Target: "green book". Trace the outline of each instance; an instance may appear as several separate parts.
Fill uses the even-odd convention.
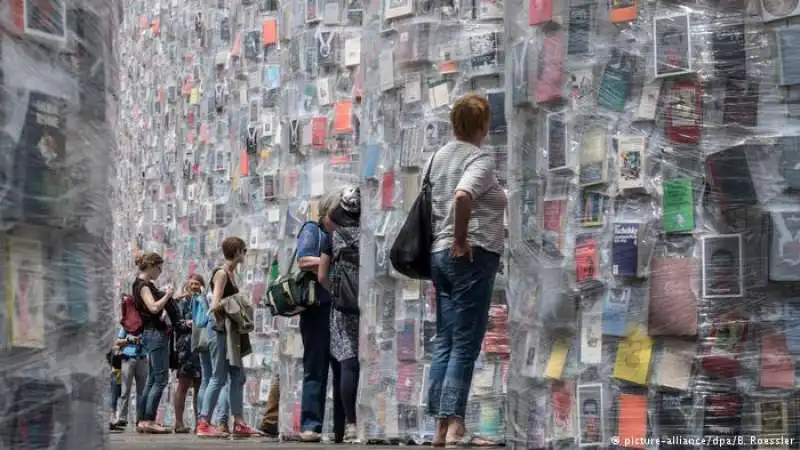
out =
[[[663,181],[662,216],[662,225],[666,233],[682,233],[694,231],[695,223],[693,197],[693,188],[691,180],[685,179],[675,179]]]

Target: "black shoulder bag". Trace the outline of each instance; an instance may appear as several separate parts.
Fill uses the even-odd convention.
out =
[[[390,260],[395,270],[409,278],[427,280],[431,279],[431,268],[430,261],[433,242],[432,191],[430,180],[430,173],[436,154],[434,154],[425,174],[419,194],[410,209],[408,215],[393,244],[390,253]]]

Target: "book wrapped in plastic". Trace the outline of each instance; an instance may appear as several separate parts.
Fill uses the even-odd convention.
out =
[[[509,55],[506,66],[509,85],[509,246],[515,250],[510,269],[509,294],[512,359],[508,388],[508,445],[519,448],[711,448],[797,447],[799,413],[797,275],[800,202],[796,187],[798,127],[795,49],[800,32],[782,20],[800,14],[796,4],[755,0],[678,5],[670,1],[610,3],[535,0],[505,4]]]
[[[113,33],[119,18],[118,4],[110,1],[81,0],[73,2],[3,2],[0,6],[0,449],[106,449],[106,422],[98,414],[112,371],[102,362],[112,340],[113,309],[111,247],[113,179],[117,102],[115,37]]]
[[[506,187],[506,174],[505,57],[503,2],[487,1],[367,1],[362,50],[363,97],[361,155],[361,179],[365,213],[362,217],[360,304],[361,308],[360,357],[362,374],[359,389],[359,434],[363,441],[378,443],[404,442],[429,443],[434,439],[435,418],[429,414],[430,369],[434,354],[436,331],[436,293],[432,282],[408,279],[396,271],[390,261],[390,250],[419,191],[424,169],[434,152],[451,140],[453,135],[449,117],[451,104],[467,92],[479,92],[488,99],[492,111],[490,132],[484,149],[493,153],[499,185]],[[511,348],[508,325],[509,309],[506,301],[507,255],[502,255],[489,311],[487,331],[474,370],[464,420],[468,434],[463,441],[475,444],[498,444],[504,441],[506,426],[506,378]]]

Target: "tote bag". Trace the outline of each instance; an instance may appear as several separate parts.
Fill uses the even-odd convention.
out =
[[[430,178],[430,173],[436,154],[434,154],[424,176],[421,189],[410,210],[407,217],[392,246],[390,253],[390,260],[394,268],[400,273],[412,279],[431,280],[431,268],[430,261],[433,242],[432,193]]]

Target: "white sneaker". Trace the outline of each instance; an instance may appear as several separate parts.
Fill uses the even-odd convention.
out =
[[[321,440],[321,434],[313,431],[308,430],[310,431],[305,431],[300,434],[300,439],[302,442],[313,443],[320,442]]]
[[[349,444],[355,444],[359,443],[358,437],[357,428],[356,424],[347,424],[346,427],[343,442]]]

